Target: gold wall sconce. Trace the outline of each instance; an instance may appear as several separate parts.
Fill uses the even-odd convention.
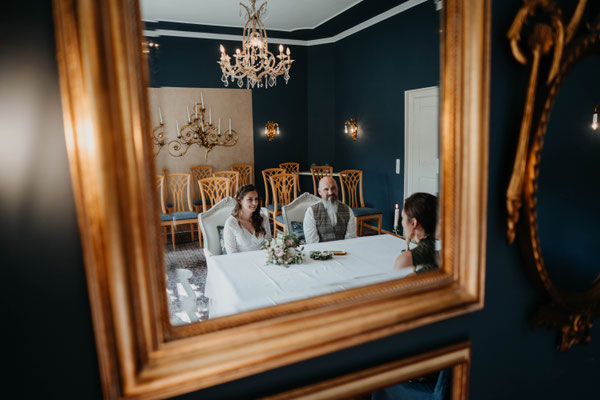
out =
[[[597,104],[595,107],[593,117],[593,121],[591,126],[593,130],[597,130],[598,128],[598,117],[600,109],[600,104]]]
[[[354,118],[350,118],[349,120],[345,122],[345,128],[344,133],[349,133],[354,141],[356,141],[357,134],[358,128],[357,122]]]
[[[272,141],[275,136],[280,134],[279,126],[278,123],[275,123],[271,121],[268,121],[265,126],[265,134],[270,142]]]

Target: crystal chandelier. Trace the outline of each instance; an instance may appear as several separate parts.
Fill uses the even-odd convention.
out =
[[[283,75],[286,85],[290,77],[289,72],[292,62],[289,48],[284,52],[284,47],[280,43],[279,50],[279,55],[275,56],[268,49],[268,43],[266,29],[261,19],[266,12],[267,2],[263,3],[257,11],[255,7],[256,0],[250,0],[251,8],[241,3],[239,4],[245,9],[247,21],[244,27],[242,49],[236,49],[234,66],[231,62],[231,57],[225,53],[224,45],[220,45],[221,56],[218,63],[221,67],[222,73],[221,80],[227,88],[229,79],[233,82],[237,80],[238,87],[243,87],[245,78],[247,88],[262,87],[266,88],[275,86],[277,76]]]

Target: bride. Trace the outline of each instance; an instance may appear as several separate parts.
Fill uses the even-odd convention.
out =
[[[225,248],[227,254],[256,250],[260,250],[262,241],[271,238],[271,234],[268,215],[263,214],[259,205],[259,195],[254,185],[246,185],[241,187],[235,197],[237,203],[234,208],[230,217],[226,220],[223,231],[223,236]]]

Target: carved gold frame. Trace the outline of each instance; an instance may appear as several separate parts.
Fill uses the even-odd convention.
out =
[[[551,303],[540,306],[533,318],[534,327],[546,325],[560,330],[559,347],[564,352],[577,343],[590,342],[592,318],[600,313],[600,280],[596,281],[589,289],[581,292],[568,292],[561,289],[551,278],[545,265],[539,238],[537,215],[537,189],[542,147],[551,111],[561,86],[577,62],[593,51],[600,52],[600,14],[593,26],[588,27],[588,32],[580,26],[587,4],[587,0],[580,0],[568,24],[564,24],[562,10],[551,0],[526,1],[518,12],[508,34],[513,54],[518,62],[525,65],[531,62],[531,69],[519,139],[511,178],[506,196],[508,217],[507,224],[507,235],[509,243],[513,243],[518,230],[528,266],[535,272],[539,282],[551,298]],[[537,22],[527,40],[531,55],[522,50],[521,35],[530,17],[537,12],[543,14],[549,22]],[[542,64],[546,55],[550,58],[547,79],[541,79]],[[518,224],[521,211],[524,217],[522,223]]]
[[[452,368],[452,382],[451,396],[452,400],[468,400],[469,377],[471,357],[471,346],[469,341],[400,360],[349,374],[336,378],[299,388],[293,389],[276,395],[264,397],[263,400],[321,400],[354,399],[362,395],[448,368]]]
[[[487,194],[489,59],[490,6],[487,0],[446,0],[443,15],[442,56],[441,148],[442,154],[441,200],[443,252],[442,271],[321,296],[175,328],[169,322],[162,254],[158,246],[160,234],[153,179],[154,166],[147,92],[147,71],[142,58],[143,38],[137,0],[54,0],[56,38],[66,140],[81,236],[104,398],[164,398],[216,385],[483,308]]]

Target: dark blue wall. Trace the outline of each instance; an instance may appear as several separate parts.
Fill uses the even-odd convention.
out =
[[[592,115],[595,105],[600,103],[600,55],[594,54],[576,65],[572,73],[566,80],[559,93],[550,118],[541,156],[538,203],[538,210],[541,244],[551,276],[567,288],[578,290],[587,288],[600,273],[597,251],[600,244],[600,230],[598,226],[600,219],[600,208],[597,203],[600,198],[600,130],[594,131],[591,127]]]
[[[5,105],[0,111],[3,123],[14,127],[10,146],[0,146],[0,171],[20,173],[18,181],[3,175],[0,196],[2,275],[0,291],[4,308],[2,333],[6,336],[8,374],[4,390],[17,398],[102,399],[86,285],[60,114],[60,99],[55,62],[50,3],[28,1],[6,3],[0,30],[0,103]],[[522,2],[518,0],[493,1],[489,181],[485,308],[480,311],[262,374],[182,396],[186,399],[236,399],[252,397],[329,377],[468,339],[472,341],[472,366],[470,378],[471,399],[590,399],[598,397],[597,380],[600,375],[600,338],[595,333],[590,344],[577,346],[565,354],[555,350],[556,332],[542,328],[532,332],[528,321],[541,295],[526,278],[518,247],[506,245],[504,195],[510,176],[528,77],[528,67],[521,66],[511,56],[505,34]],[[581,179],[597,179],[597,175],[582,170]],[[571,232],[590,233],[572,222]],[[572,99],[580,95],[589,87],[580,87]],[[26,110],[27,118],[18,113],[18,109]]]
[[[263,179],[260,171],[267,168],[277,167],[279,163],[292,161],[301,163],[302,168],[306,168],[307,141],[306,137],[307,125],[307,52],[306,46],[289,46],[294,60],[290,73],[291,77],[287,86],[282,76],[278,78],[276,87],[268,88],[252,89],[252,106],[254,133],[255,180],[262,195],[264,191]],[[166,36],[151,39],[160,42],[160,50],[150,58],[152,86],[225,88],[221,80],[221,72],[217,62],[219,58],[219,44],[223,43],[228,54],[232,55],[239,46],[240,42]],[[264,134],[264,127],[267,121],[277,122],[280,126],[280,135],[269,142]],[[274,54],[278,54],[277,45],[270,45],[270,49]],[[228,88],[238,89],[237,83],[230,82]]]
[[[427,2],[370,27],[336,43],[335,56],[335,107],[333,136],[335,141],[335,170],[358,169],[363,171],[363,189],[366,205],[383,211],[383,228],[391,231],[393,223],[393,208],[395,203],[402,205],[404,197],[404,131],[405,127],[404,114],[405,108],[404,91],[439,85],[440,35],[440,17],[433,4]],[[344,122],[353,116],[357,120],[359,129],[357,140],[353,141],[343,130]],[[395,174],[395,159],[401,159],[401,174]]]

